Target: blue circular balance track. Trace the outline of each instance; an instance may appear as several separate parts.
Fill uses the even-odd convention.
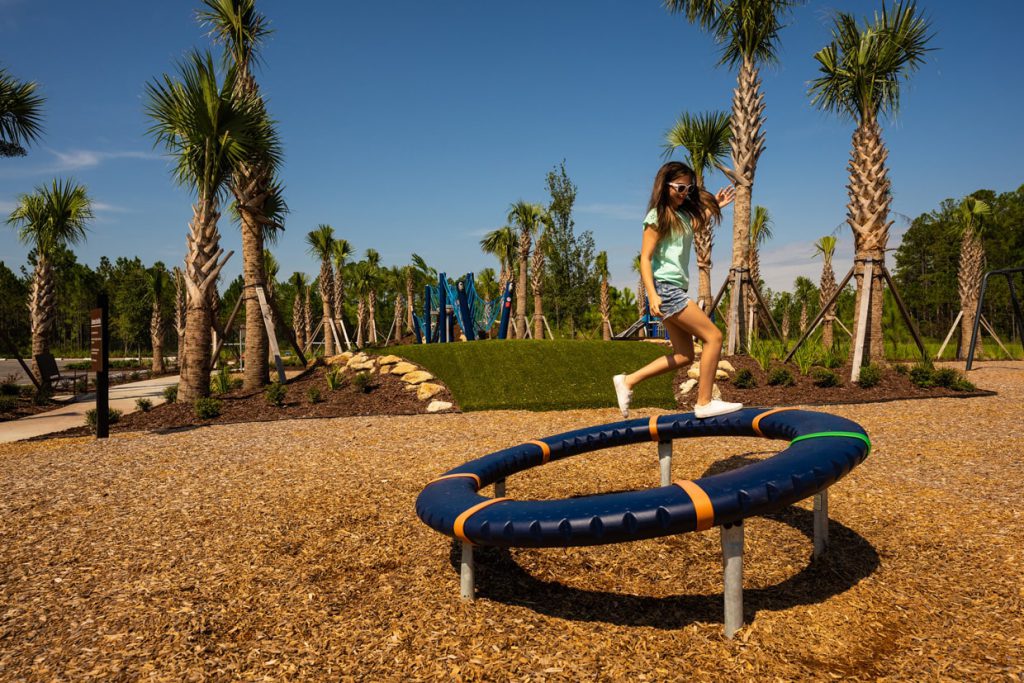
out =
[[[871,444],[865,431],[853,421],[823,413],[797,410],[748,408],[725,416],[701,420],[688,413],[629,420],[577,430],[504,449],[455,468],[426,485],[416,501],[416,512],[423,522],[439,532],[473,544],[509,547],[561,547],[617,543],[700,530],[768,513],[825,490],[867,457]],[[789,441],[789,446],[771,458],[730,471],[692,481],[681,480],[659,488],[547,501],[488,498],[477,493],[482,488],[526,469],[582,453],[629,444],[707,436],[752,436]]]

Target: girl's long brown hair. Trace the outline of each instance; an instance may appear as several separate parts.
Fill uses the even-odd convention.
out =
[[[684,175],[689,176],[691,182],[696,183],[696,175],[691,168],[682,162],[671,161],[664,164],[658,171],[655,177],[648,210],[657,209],[657,222],[656,229],[659,235],[659,240],[671,232],[681,231],[686,229],[670,205],[668,183]],[[707,221],[706,211],[710,210],[710,220],[716,223],[721,220],[721,212],[717,199],[702,187],[695,186],[690,191],[678,210],[689,216],[693,229],[705,229]]]

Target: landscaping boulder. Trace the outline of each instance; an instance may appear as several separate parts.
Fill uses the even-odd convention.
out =
[[[380,357],[376,361],[382,366],[393,365],[402,362],[402,358],[394,355],[388,355]]]
[[[409,384],[419,384],[435,377],[429,372],[418,370],[402,375],[402,380]]]
[[[438,400],[434,400],[428,405],[427,410],[428,413],[435,413],[445,411],[451,409],[454,405],[450,402],[442,401]]]
[[[417,392],[417,398],[424,401],[432,398],[439,393],[445,388],[440,385],[428,382],[423,383],[418,385]]]
[[[390,373],[397,375],[404,375],[419,369],[414,365],[405,361],[401,361],[391,368]]]

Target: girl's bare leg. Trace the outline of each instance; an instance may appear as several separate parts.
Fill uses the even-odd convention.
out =
[[[694,349],[691,335],[674,325],[666,325],[673,349],[673,353],[656,359],[636,371],[625,376],[626,388],[631,389],[638,383],[644,380],[688,365],[694,359]]]
[[[701,309],[691,301],[683,310],[666,321],[671,337],[673,328],[690,339],[691,335],[701,340],[703,345],[700,363],[700,374],[696,405],[705,405],[711,401],[714,382],[720,357],[723,337],[721,332]]]

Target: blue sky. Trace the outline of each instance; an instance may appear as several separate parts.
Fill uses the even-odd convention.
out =
[[[482,234],[504,224],[509,204],[520,199],[546,204],[545,174],[563,159],[579,190],[575,212],[576,230],[592,230],[599,250],[608,250],[614,285],[633,285],[630,263],[640,244],[640,227],[653,175],[661,163],[663,135],[681,111],[728,110],[736,74],[716,64],[719,52],[711,39],[654,0],[527,0],[511,3],[457,1],[307,2],[259,1],[273,28],[258,77],[286,148],[282,176],[291,212],[275,252],[284,278],[297,269],[314,275],[319,268],[306,253],[303,235],[320,223],[329,223],[361,253],[375,247],[386,265],[404,265],[414,251],[449,276],[497,265],[477,247]],[[172,182],[169,165],[145,134],[143,84],[166,72],[193,47],[206,48],[210,42],[194,18],[197,2],[0,0],[0,62],[19,79],[37,81],[46,98],[44,139],[25,158],[0,160],[0,212],[6,217],[19,195],[60,176],[85,183],[97,206],[86,243],[76,249],[80,260],[94,266],[102,255],[182,263],[191,197]],[[1024,2],[985,0],[970,4],[943,0],[919,3],[933,21],[935,51],[905,87],[899,118],[884,123],[896,212],[911,218],[976,189],[1012,190],[1024,182],[1024,139],[1018,116],[1024,105],[1023,60],[1017,46]],[[805,89],[816,72],[812,54],[826,44],[835,9],[866,15],[881,4],[862,0],[811,2],[794,13],[782,35],[780,65],[763,70],[768,139],[757,172],[753,201],[770,209],[775,237],[762,251],[762,273],[772,289],[788,289],[797,275],[819,278],[811,243],[844,222],[846,169],[853,125],[811,108]],[[716,289],[726,273],[731,249],[731,208],[715,241],[713,283]],[[0,259],[16,270],[28,254],[7,226],[0,228]],[[241,271],[238,227],[223,219],[222,245],[237,252],[224,272],[229,280]],[[849,228],[841,228],[835,268],[841,278],[853,258]],[[907,222],[897,216],[889,246],[896,246]],[[725,184],[720,176],[710,177],[711,190]]]

